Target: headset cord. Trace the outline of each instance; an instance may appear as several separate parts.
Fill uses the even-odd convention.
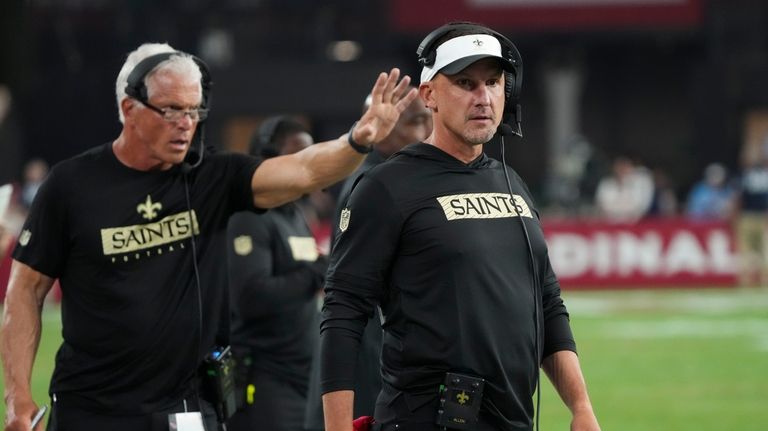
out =
[[[192,254],[193,272],[195,277],[198,321],[198,330],[197,345],[195,350],[193,363],[198,365],[198,360],[202,343],[203,322],[202,309],[202,297],[200,276],[197,261],[197,254],[195,236],[195,221],[194,214],[192,210],[189,189],[188,176],[188,172],[183,172],[185,197],[191,232],[190,239]],[[201,416],[203,415],[203,411],[201,399],[199,391],[199,382],[196,369],[194,375],[194,390]],[[204,417],[203,418],[203,426],[205,431],[208,431]]]
[[[504,136],[506,131],[503,126],[510,127],[502,123],[501,128],[500,138],[502,166],[511,202],[514,206],[523,231],[526,242],[533,285],[534,313],[534,344],[536,363],[536,384],[535,389],[537,395],[535,413],[535,430],[539,430],[540,405],[541,401],[540,376],[540,366],[541,362],[540,357],[539,336],[540,332],[539,323],[539,278],[536,270],[535,259],[532,248],[528,231],[523,219],[522,208],[515,199],[506,165],[505,154]]]

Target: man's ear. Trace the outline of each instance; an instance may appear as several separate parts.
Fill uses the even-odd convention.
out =
[[[136,110],[136,101],[128,97],[122,99],[120,104],[120,108],[122,111],[123,115],[126,120],[131,117],[131,116]]]
[[[421,83],[419,87],[419,94],[425,105],[429,109],[434,112],[438,111],[437,110],[437,102],[434,97],[433,82],[429,81],[430,82]]]

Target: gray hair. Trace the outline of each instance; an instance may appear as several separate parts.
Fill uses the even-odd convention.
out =
[[[115,91],[120,123],[124,123],[124,115],[121,108],[121,104],[122,100],[128,97],[125,91],[127,80],[130,74],[141,61],[151,56],[162,53],[171,52],[178,52],[167,43],[145,43],[129,54],[119,73],[117,78]],[[167,60],[162,62],[146,75],[144,79],[145,83],[153,75],[159,70],[171,71],[179,74],[185,79],[193,80],[199,83],[202,78],[202,74],[197,64],[190,55],[182,53],[172,56]],[[152,86],[147,85],[147,93],[148,99],[151,95],[153,90]],[[202,87],[200,87],[201,95],[202,98]]]

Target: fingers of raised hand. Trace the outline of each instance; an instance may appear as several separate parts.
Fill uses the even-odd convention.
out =
[[[393,68],[390,72],[386,84],[386,86],[382,95],[381,103],[393,103],[393,96],[396,90],[398,82],[400,76],[400,72],[398,68]]]
[[[398,103],[406,93],[409,87],[411,79],[407,74],[400,81],[394,89],[391,99],[392,103]]]
[[[378,77],[371,92],[371,104],[377,104],[381,102],[382,96],[389,77],[385,72],[381,72]]]
[[[396,107],[400,113],[404,112],[413,101],[418,95],[418,89],[413,88],[407,93],[397,102]]]
[[[399,68],[393,68],[389,74],[382,72],[379,76],[372,91],[372,104],[391,103],[393,95],[395,91],[400,74]]]

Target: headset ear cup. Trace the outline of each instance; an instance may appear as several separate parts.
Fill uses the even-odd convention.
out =
[[[272,157],[277,156],[279,152],[275,142],[275,135],[281,125],[286,120],[286,116],[281,115],[268,118],[261,123],[255,138],[251,141],[250,153],[253,155],[260,155],[263,157]]]
[[[192,58],[196,64],[197,64],[202,76],[201,78],[202,98],[202,107],[210,109],[211,95],[211,88],[213,84],[208,66],[203,60],[193,55]]]
[[[430,67],[435,63],[436,57],[436,50],[431,50],[426,57],[423,57],[419,60],[423,67],[424,66]]]
[[[510,72],[504,72],[505,80],[505,97],[503,115],[503,122],[508,122],[515,108],[516,102],[514,95],[514,93],[516,82],[516,78],[514,74]]]

